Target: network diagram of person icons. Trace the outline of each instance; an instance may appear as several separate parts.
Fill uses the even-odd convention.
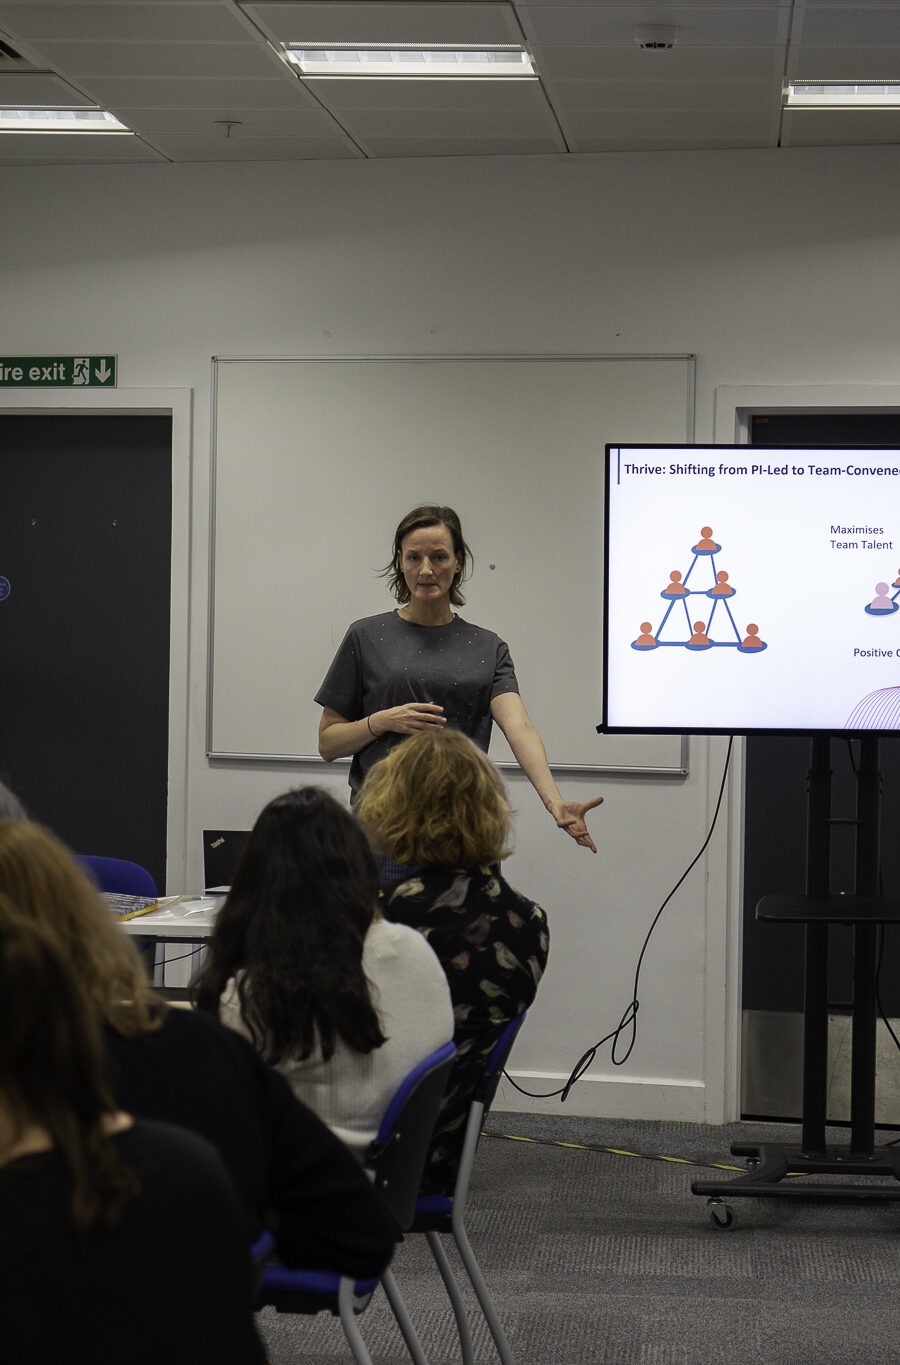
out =
[[[875,596],[864,608],[866,613],[873,616],[884,616],[893,614],[900,610],[900,605],[897,600],[900,596],[900,572],[892,586],[885,581],[878,582],[875,586]],[[890,593],[893,586],[894,592]]]
[[[768,646],[759,635],[759,626],[754,622],[747,624],[743,633],[738,627],[730,604],[738,590],[731,584],[728,571],[716,569],[715,557],[723,547],[715,540],[712,526],[702,526],[697,542],[691,547],[692,561],[685,574],[678,569],[670,570],[668,583],[658,594],[667,604],[664,616],[654,631],[652,621],[641,622],[639,635],[630,643],[634,650],[647,651],[666,646],[683,648],[693,652],[703,652],[717,647],[734,649],[742,653],[762,653]],[[688,598],[702,596],[708,600],[703,619],[693,619],[696,614],[689,609]],[[899,575],[896,595],[900,597]],[[886,583],[877,587],[887,590]]]

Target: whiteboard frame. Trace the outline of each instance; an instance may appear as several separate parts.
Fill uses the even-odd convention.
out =
[[[693,353],[531,353],[427,355],[397,354],[384,355],[352,354],[337,356],[307,355],[215,355],[211,357],[209,506],[210,522],[208,558],[207,677],[206,700],[206,748],[208,761],[275,764],[323,763],[319,754],[281,754],[226,750],[213,748],[213,712],[215,645],[215,597],[217,422],[219,365],[231,363],[318,363],[331,365],[344,363],[435,362],[441,363],[582,361],[613,362],[679,361],[685,363],[685,441],[693,441],[695,429],[696,358]],[[686,778],[689,771],[689,737],[682,735],[678,761],[672,765],[606,764],[591,763],[581,764],[549,762],[550,771],[568,773],[598,773],[657,778]],[[497,768],[515,770],[519,765],[510,759],[494,759]],[[336,761],[349,766],[350,758]]]

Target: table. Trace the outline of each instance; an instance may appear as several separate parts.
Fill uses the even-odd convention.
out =
[[[159,909],[142,916],[120,922],[125,933],[131,936],[163,942],[174,941],[190,941],[199,942],[211,935],[218,909],[225,897],[219,896],[190,897],[175,896],[159,898]]]
[[[130,936],[157,944],[179,943],[183,945],[195,945],[198,950],[212,932],[218,910],[224,900],[223,896],[176,896],[159,898],[159,909],[148,914],[120,922],[122,930]],[[152,966],[148,963],[153,983],[168,1000],[181,1003],[189,999],[188,987],[192,971],[185,967],[175,969],[175,980],[180,984],[170,983],[166,979],[166,967],[180,962],[182,957],[167,960],[165,947],[162,952],[162,960],[158,962],[155,947]],[[191,951],[186,957],[195,957]]]

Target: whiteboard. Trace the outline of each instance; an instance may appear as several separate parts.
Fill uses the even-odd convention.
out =
[[[389,561],[395,527],[413,506],[430,501],[456,508],[474,555],[474,574],[464,585],[463,619],[497,632],[510,646],[523,698],[555,767],[681,774],[686,764],[680,736],[600,736],[604,447],[606,442],[685,442],[693,436],[694,362],[690,356],[387,359],[213,358],[213,464],[207,753],[210,757],[286,761],[316,757],[320,709],[313,700],[349,622],[396,606],[378,572]],[[490,755],[501,764],[514,759],[496,726]]]

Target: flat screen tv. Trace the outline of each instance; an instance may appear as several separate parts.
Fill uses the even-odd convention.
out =
[[[606,446],[603,710],[599,730],[608,732],[691,733],[891,734],[900,731],[900,449],[881,447],[772,447],[631,444]]]

